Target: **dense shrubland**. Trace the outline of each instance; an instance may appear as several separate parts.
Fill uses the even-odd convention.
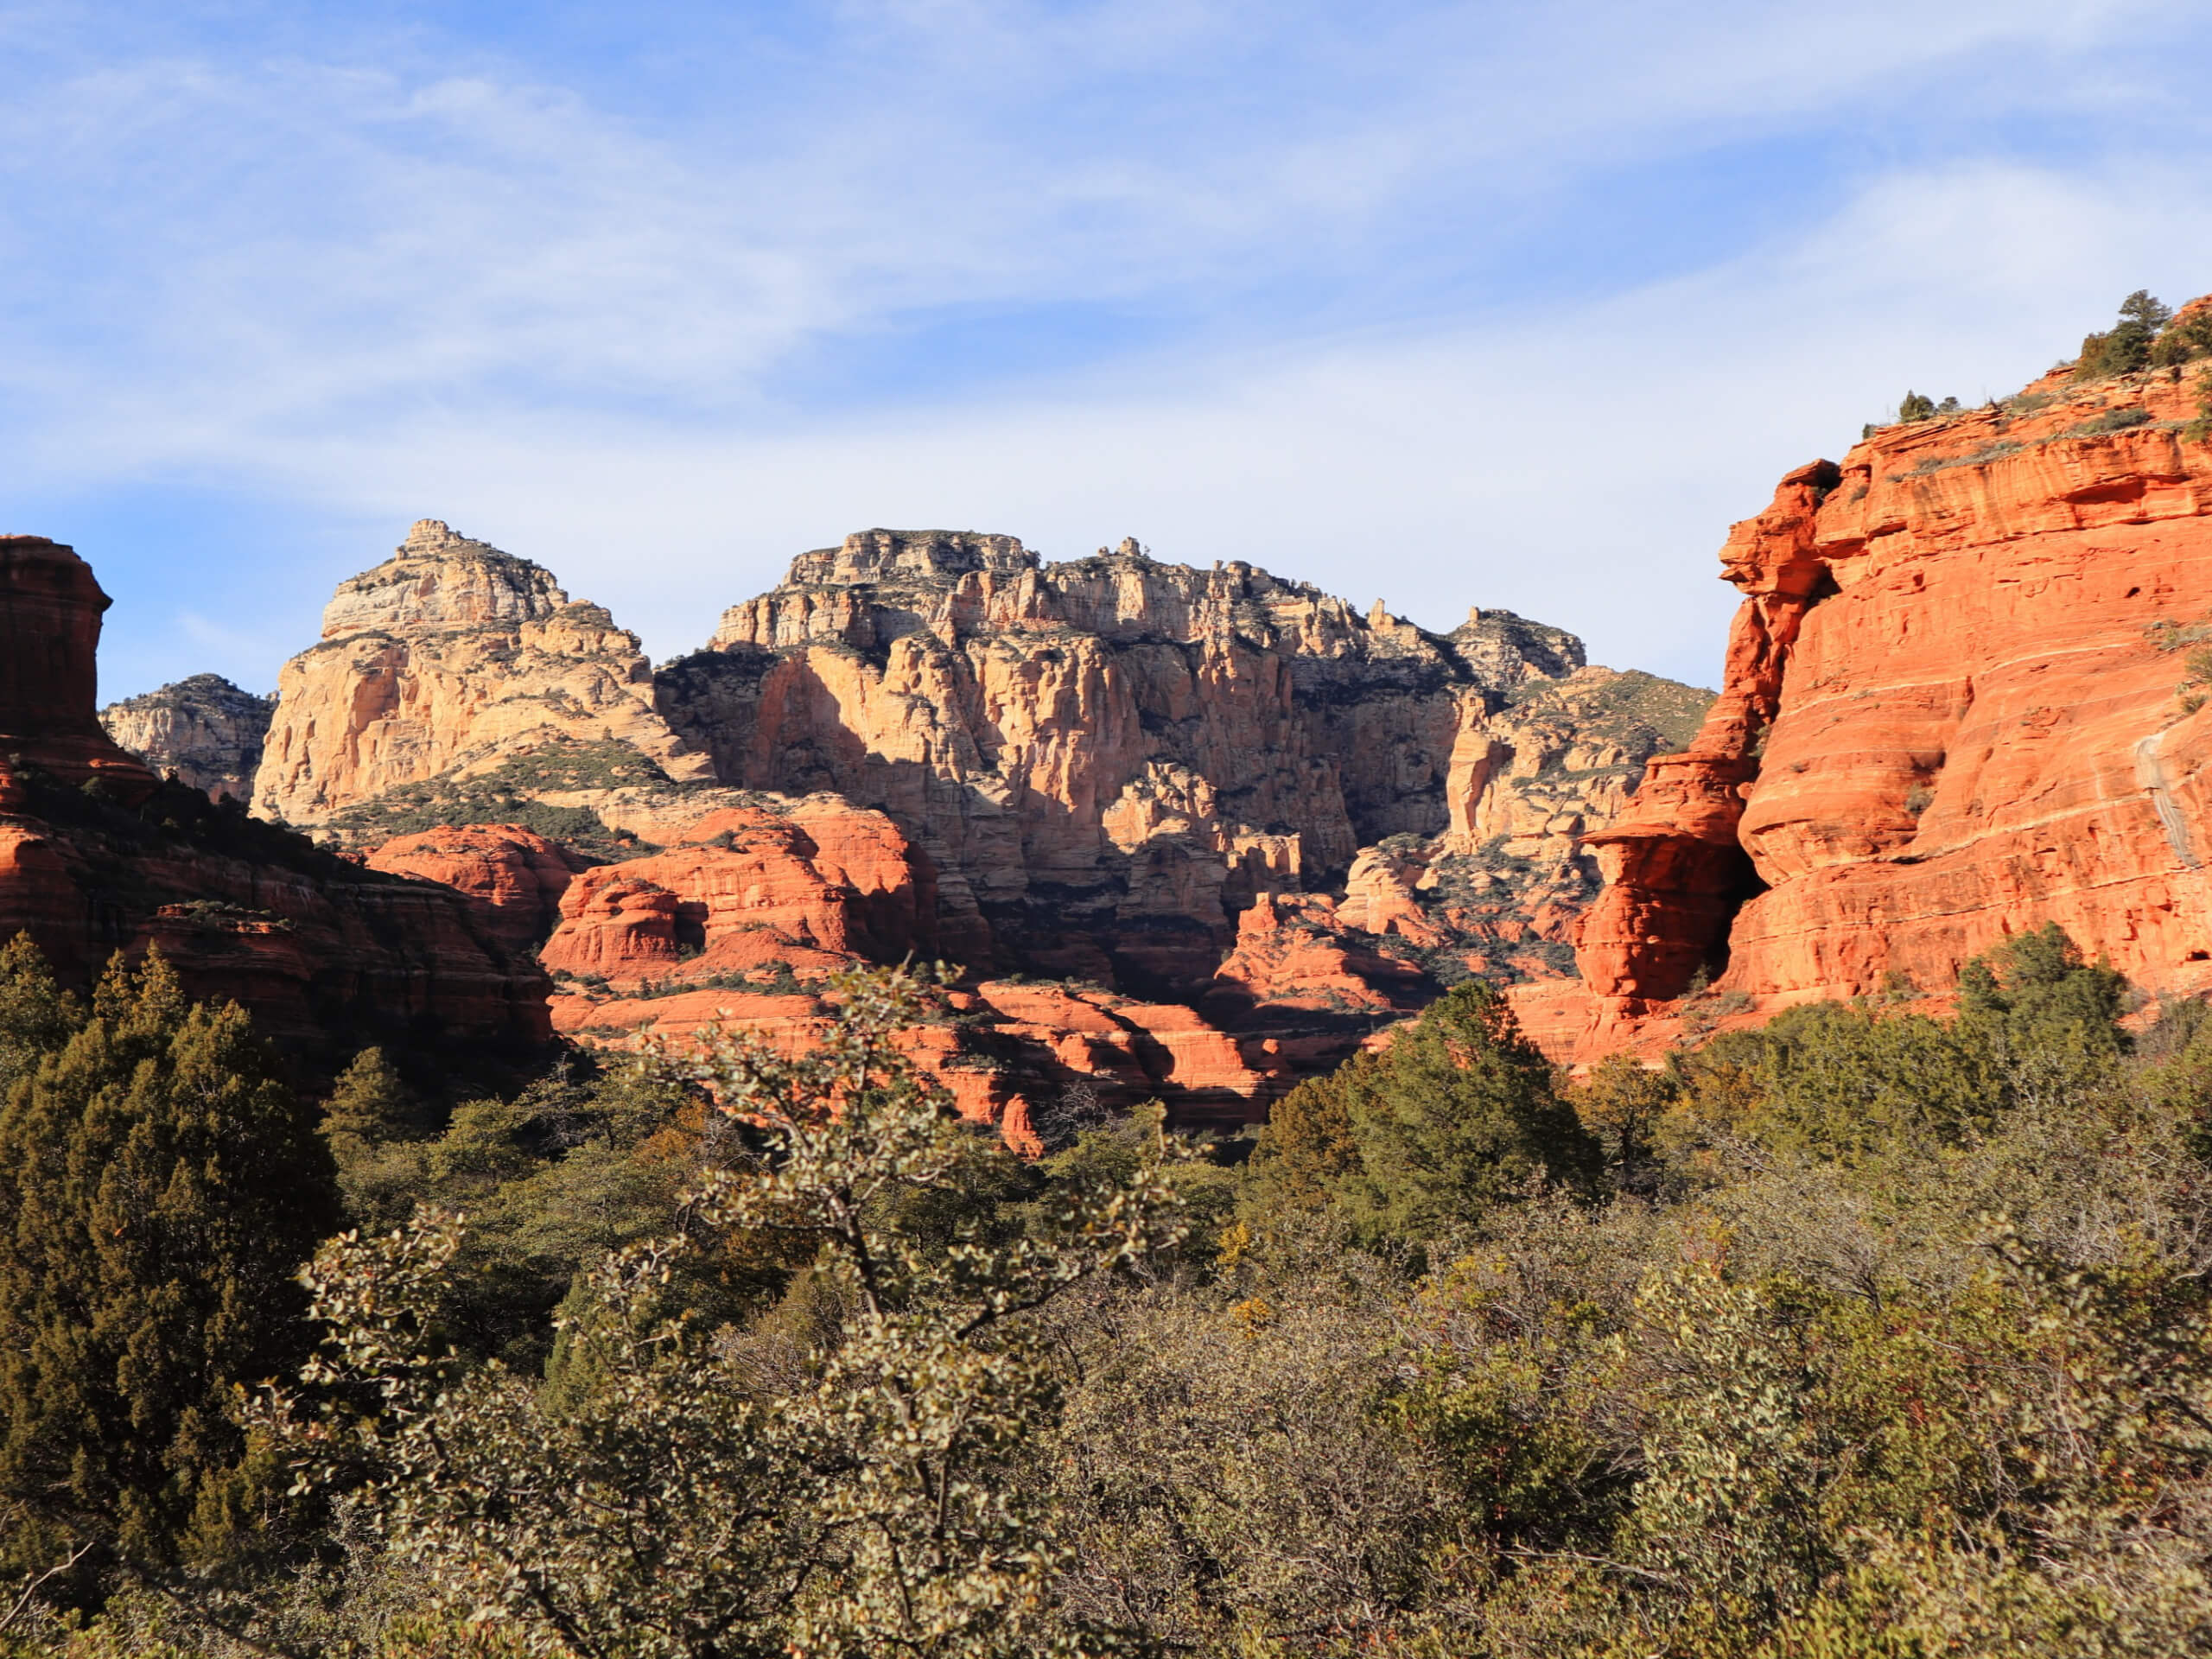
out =
[[[1929,1017],[1911,995],[1802,1008],[1646,1067],[1617,1060],[1569,1085],[1527,1045],[1488,986],[1459,986],[1389,1047],[1294,1091],[1254,1143],[1185,1145],[1158,1122],[1072,1110],[1058,1151],[1027,1165],[950,1114],[888,1039],[932,993],[918,976],[849,978],[835,1041],[799,1061],[730,1042],[696,1058],[600,1071],[581,1061],[513,1100],[434,1104],[365,1054],[308,1134],[233,1014],[182,1008],[160,969],[111,974],[91,1009],[59,995],[22,946],[0,962],[0,1076],[10,1086],[0,1270],[0,1487],[10,1568],[31,1592],[5,1629],[25,1652],[445,1655],[1720,1655],[1765,1659],[2193,1652],[2212,1647],[2211,1028],[2196,1003],[2126,1013],[2129,988],[2050,929],[1969,966],[1952,1016]],[[97,1332],[58,1405],[56,1371],[19,1360],[81,1317]],[[112,1252],[103,1233],[153,1238],[156,1212],[220,1249]],[[157,1376],[123,1353],[139,1328],[162,1333]],[[315,1248],[335,1195],[356,1230]]]

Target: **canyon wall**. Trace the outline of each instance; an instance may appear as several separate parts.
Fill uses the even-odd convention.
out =
[[[41,537],[0,537],[0,938],[27,930],[67,980],[86,983],[117,950],[133,955],[156,945],[175,963],[193,996],[245,1002],[264,1031],[306,1052],[326,1052],[349,1040],[456,1041],[523,1050],[550,1035],[544,976],[527,956],[502,947],[481,906],[444,887],[365,870],[181,782],[162,782],[106,735],[94,713],[96,653],[106,597],[74,550]]]
[[[1480,612],[1445,636],[1235,562],[1206,569],[1154,561],[1131,542],[1088,559],[1046,565],[1010,536],[870,531],[796,560],[784,585],[728,611],[708,650],[664,666],[656,677],[658,707],[729,785],[790,793],[831,791],[905,824],[950,884],[963,884],[993,930],[997,963],[1179,999],[1202,992],[1236,939],[1235,918],[1261,893],[1342,890],[1365,851],[1387,842],[1410,880],[1510,888],[1516,940],[1549,899],[1560,912],[1553,941],[1595,885],[1573,836],[1619,809],[1644,758],[1665,741],[1634,705],[1642,696],[1666,726],[1703,699],[1666,683],[1586,668],[1574,637],[1502,612]],[[1611,698],[1619,720],[1579,747],[1578,717]]]
[[[218,675],[202,674],[103,708],[98,716],[104,729],[123,748],[143,760],[159,774],[175,773],[180,781],[217,799],[227,795],[242,801],[250,799],[274,710],[274,700],[250,694]]]
[[[870,531],[796,560],[785,583],[727,612],[709,648],[651,673],[636,641],[596,607],[572,605],[543,569],[424,520],[391,561],[339,586],[321,642],[288,663],[253,792],[257,812],[305,826],[378,869],[440,881],[480,901],[476,915],[505,949],[538,948],[556,977],[556,1025],[594,1043],[683,1035],[727,1007],[764,1030],[801,1032],[821,1015],[809,985],[847,962],[944,957],[966,970],[957,996],[981,999],[923,1047],[968,1108],[1020,1127],[1069,1091],[1160,1092],[1181,1116],[1241,1120],[1466,975],[1560,976],[1572,927],[1599,883],[1580,836],[1619,815],[1649,756],[1688,741],[1708,695],[1649,676],[1589,666],[1572,634],[1491,610],[1442,635],[1236,563],[1204,569],[1155,561],[1136,546],[1047,565],[1011,536]],[[148,738],[156,765],[181,756]]]
[[[1746,595],[1731,635],[1724,690],[1687,752],[1655,760],[1629,811],[1589,836],[1608,886],[1582,920],[1578,955],[1585,995],[1551,986],[1522,993],[1523,1011],[1556,1054],[1584,1058],[1667,1038],[1700,1007],[1747,1019],[1800,1001],[1874,993],[1948,995],[1965,958],[2050,920],[2150,993],[2193,995],[2212,988],[2212,901],[2202,862],[2212,847],[2205,761],[2212,753],[2212,656],[2193,657],[2212,636],[2212,448],[2195,434],[2199,372],[2193,365],[2084,383],[2056,371],[2017,397],[1978,410],[1877,429],[1839,463],[1815,462],[1786,477],[1767,512],[1735,527],[1721,555],[1724,575]]]

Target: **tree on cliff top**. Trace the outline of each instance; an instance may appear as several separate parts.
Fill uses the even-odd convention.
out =
[[[74,1568],[47,1586],[79,1599],[95,1599],[117,1570],[161,1576],[219,1565],[260,1525],[249,1447],[231,1414],[234,1389],[293,1369],[308,1347],[303,1296],[292,1277],[336,1215],[330,1165],[302,1102],[283,1084],[239,1007],[188,1004],[174,970],[156,953],[136,972],[118,955],[99,984],[88,1015],[56,991],[35,953],[19,942],[0,958],[0,1047],[28,1043],[41,1051],[0,1109],[0,1566],[31,1576],[73,1560]]]
[[[2154,345],[2171,317],[2171,310],[2144,289],[2135,290],[2121,302],[2114,327],[2084,338],[2075,372],[2077,378],[2092,378],[2134,372],[2151,364]]]

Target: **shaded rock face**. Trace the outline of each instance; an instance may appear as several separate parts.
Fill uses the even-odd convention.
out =
[[[249,800],[275,707],[273,700],[250,694],[220,676],[201,674],[105,707],[98,715],[103,728],[116,742],[162,775],[175,772],[179,780],[217,800],[226,795],[241,801]]]
[[[83,983],[118,950],[134,955],[156,944],[175,963],[194,997],[241,1001],[267,1033],[307,1050],[393,1035],[526,1046],[549,1035],[545,980],[535,964],[505,950],[486,925],[486,908],[446,888],[363,870],[181,783],[161,783],[103,731],[94,713],[95,654],[105,596],[71,550],[36,537],[13,537],[0,543],[0,938],[27,930],[64,976]]]
[[[1516,811],[1535,796],[1506,780],[1563,774],[1564,745],[1539,734],[1534,695],[1587,674],[1579,640],[1503,612],[1478,612],[1451,635],[1436,635],[1236,562],[1207,570],[1152,561],[1132,543],[1090,559],[1045,566],[1011,537],[874,531],[796,561],[784,586],[727,612],[709,650],[664,667],[655,678],[658,708],[687,744],[710,755],[725,785],[785,792],[831,791],[890,814],[920,843],[949,887],[963,884],[995,931],[994,963],[1182,999],[1204,992],[1235,937],[1234,918],[1261,893],[1323,890],[1343,883],[1362,849],[1391,836],[1448,840],[1451,853],[1515,866],[1521,886],[1560,885],[1580,902],[1596,885],[1573,834],[1614,809],[1661,736],[1630,742],[1541,812]]]
[[[1628,812],[1592,836],[1610,885],[1584,920],[1578,959],[1593,1001],[1551,1010],[1554,1050],[1586,1054],[1669,1027],[1692,975],[1705,968],[1717,993],[1751,1010],[1900,987],[1948,994],[1965,958],[2052,919],[2148,990],[2196,994],[2212,987],[2212,899],[2202,863],[2212,846],[2212,724],[2188,658],[2212,631],[2212,452],[2187,435],[2196,388],[2161,371],[2081,385],[2056,373],[1999,407],[1878,430],[1837,464],[1817,462],[1789,475],[1766,512],[1736,527],[1722,553],[1725,576],[1743,590],[1722,695],[1688,753],[1656,760]]]
[[[78,786],[97,779],[115,798],[141,797],[152,790],[156,780],[141,762],[123,752],[104,731],[95,714],[98,646],[104,613],[111,603],[86,563],[66,545],[35,536],[0,536],[0,761],[16,774],[31,768]],[[0,786],[0,808],[7,804],[6,789]]]
[[[646,758],[671,779],[705,778],[709,763],[686,749],[654,710],[650,669],[636,639],[597,605],[572,602],[543,569],[424,519],[388,562],[342,584],[323,615],[323,641],[286,664],[253,795],[257,811],[307,826],[399,787],[483,771],[550,746],[616,744]]]

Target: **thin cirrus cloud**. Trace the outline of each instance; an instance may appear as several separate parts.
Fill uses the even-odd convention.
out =
[[[771,582],[790,553],[871,522],[1012,530],[1058,556],[1135,532],[1166,557],[1248,557],[1444,626],[1471,603],[1505,604],[1584,631],[1600,658],[1709,679],[1728,597],[1704,578],[1726,520],[1756,509],[1778,469],[1842,442],[1910,382],[1972,397],[2032,374],[2134,285],[2210,286],[2198,188],[2205,149],[2184,67],[2207,31],[2186,7],[2141,4],[1612,6],[1166,3],[1052,5],[915,1],[798,8],[325,8],[49,6],[0,10],[0,48],[24,69],[0,132],[0,379],[17,523],[79,542],[117,595],[104,678],[122,692],[208,666],[257,685],[309,636],[321,597],[427,512],[548,563],[668,653],[702,639],[719,607]]]

